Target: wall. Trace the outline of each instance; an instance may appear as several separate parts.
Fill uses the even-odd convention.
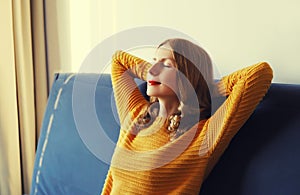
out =
[[[250,1],[242,0],[191,0],[187,1],[173,0],[154,0],[150,1],[142,0],[122,0],[102,1],[91,0],[89,1],[72,1],[69,6],[70,20],[70,63],[73,65],[61,71],[78,71],[82,62],[91,50],[95,46],[106,38],[118,32],[135,27],[152,25],[172,28],[187,34],[197,40],[211,55],[214,61],[216,68],[220,75],[224,75],[242,67],[261,61],[266,61],[270,63],[274,70],[274,82],[296,83],[300,83],[300,60],[298,52],[300,49],[300,40],[298,37],[300,33],[300,13],[298,9],[300,6],[300,2],[296,0],[254,0]]]

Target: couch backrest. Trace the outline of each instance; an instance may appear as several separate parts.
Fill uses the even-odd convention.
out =
[[[32,181],[31,194],[53,194],[92,195],[100,193],[105,179],[115,144],[118,138],[119,125],[113,97],[110,75],[106,74],[101,75],[93,74],[57,74],[51,90],[44,118],[36,154],[35,165]],[[201,194],[293,194],[293,192],[300,192],[298,185],[300,181],[300,147],[298,147],[300,138],[300,102],[300,85],[272,84],[268,93],[247,122],[235,137],[215,168],[202,186]],[[145,85],[141,84],[140,89],[145,92]]]
[[[296,85],[272,83],[268,92],[249,119],[234,138],[216,166],[202,186],[201,195],[224,194],[258,195],[273,194],[271,195],[286,194],[300,194],[300,111],[300,85]]]

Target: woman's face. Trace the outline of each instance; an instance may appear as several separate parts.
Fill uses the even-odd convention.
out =
[[[171,47],[168,45],[163,45],[157,49],[156,54],[155,52],[154,62],[153,66],[149,69],[147,76],[147,95],[159,98],[177,98],[176,94],[178,90],[177,87],[177,71],[176,64]]]

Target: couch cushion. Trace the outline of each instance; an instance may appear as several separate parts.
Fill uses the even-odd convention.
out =
[[[109,75],[102,75],[100,78],[99,75],[89,74],[74,75],[68,74],[58,74],[53,84],[47,105],[37,149],[34,171],[32,181],[31,194],[71,194],[76,195],[89,194],[94,195],[100,193],[108,170],[108,164],[100,160],[94,152],[90,150],[84,141],[78,128],[75,110],[81,110],[81,115],[89,116],[90,113],[85,113],[87,105],[83,102],[77,102],[74,106],[74,93],[83,93],[82,97],[87,93],[94,94],[94,102],[92,103],[95,107],[96,113],[100,123],[105,119],[104,128],[108,136],[112,141],[116,142],[118,135],[118,125],[114,119],[112,109],[110,109],[111,101],[112,88]],[[100,144],[99,152],[107,150]],[[93,126],[87,121],[80,121],[85,122],[86,126]],[[84,89],[93,89],[95,86],[95,91],[84,91]],[[99,146],[94,141],[95,147]]]

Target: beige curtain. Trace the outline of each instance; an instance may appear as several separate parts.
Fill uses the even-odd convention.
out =
[[[2,26],[0,33],[0,93],[1,91],[0,100],[0,194],[7,195],[29,194],[35,154],[36,144],[47,99],[47,79],[45,49],[43,1],[35,0],[0,0],[0,22]]]

